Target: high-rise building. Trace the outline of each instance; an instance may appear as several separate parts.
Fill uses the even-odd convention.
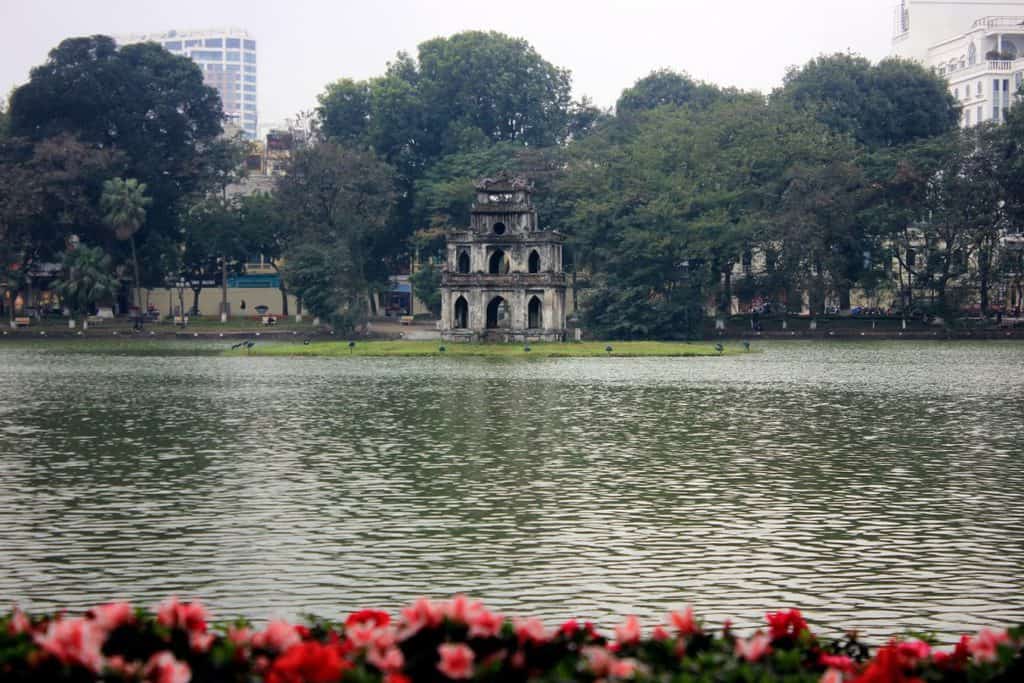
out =
[[[174,54],[189,57],[202,69],[205,83],[219,91],[224,111],[229,121],[237,125],[251,140],[258,137],[257,74],[257,43],[246,31],[235,28],[224,28],[189,31],[172,30],[162,33],[133,34],[113,37],[119,45],[146,42],[156,42]]]
[[[961,125],[967,127],[990,121],[1002,122],[1024,79],[1024,0],[1011,1],[973,0],[901,0],[894,13],[893,54],[919,62],[947,80],[950,92],[962,106]]]

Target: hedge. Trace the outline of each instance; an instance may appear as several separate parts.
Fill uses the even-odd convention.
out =
[[[16,608],[0,618],[0,681],[150,681],[158,683],[209,681],[288,683],[464,681],[803,681],[876,683],[909,681],[1024,681],[1024,627],[965,635],[951,648],[938,648],[918,638],[892,640],[873,652],[852,633],[834,641],[817,637],[796,608],[766,614],[766,627],[745,638],[734,632],[728,622],[719,630],[708,629],[689,609],[669,614],[665,622],[644,633],[635,617],[628,617],[608,638],[590,624],[571,620],[552,630],[537,619],[514,619],[495,614],[477,602],[460,595],[442,603],[421,599],[406,608],[394,622],[386,611],[357,611],[341,622],[312,618],[302,625],[275,620],[260,629],[243,620],[213,625],[203,604],[169,598],[150,612],[123,602],[100,605],[81,615],[30,615]]]

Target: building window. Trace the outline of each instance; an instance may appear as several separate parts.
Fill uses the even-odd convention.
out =
[[[256,73],[256,69],[255,65],[250,64],[246,64],[244,67],[245,72],[247,73],[251,73],[255,74]]]
[[[223,51],[199,50],[191,51],[191,57],[196,60],[213,61],[221,61],[223,57]]]
[[[252,40],[244,40],[244,49],[249,50],[256,50],[256,41]]]
[[[965,124],[968,128],[972,125],[971,116],[971,112],[968,108],[964,110]]]
[[[225,69],[227,72],[238,73],[241,71],[239,64],[234,64],[230,63],[225,65]]]
[[[195,47],[199,47],[203,44],[201,40],[187,40],[183,43],[186,48]]]
[[[241,40],[237,38],[226,38],[225,41],[225,47],[231,49],[241,49]]]
[[[182,41],[168,41],[163,44],[164,48],[168,50],[182,50]]]
[[[255,93],[256,89],[255,85],[245,85],[243,90],[247,93]]]
[[[983,88],[982,81],[979,80],[976,85],[976,97],[980,98],[981,97],[983,96]]]
[[[223,65],[219,63],[211,63],[206,65],[206,70],[213,72],[223,72]]]
[[[245,83],[255,84],[256,83],[256,79],[255,75],[245,74],[244,79]]]
[[[969,65],[974,65],[977,61],[977,50],[975,45],[972,41],[968,47],[967,60]]]
[[[204,43],[204,47],[216,47],[218,48],[223,47],[223,43],[222,39],[218,38],[211,39],[205,39]]]
[[[256,100],[256,95],[254,94],[245,94],[243,97],[245,102],[255,102]]]
[[[993,105],[993,110],[992,121],[1000,122],[1001,118],[1001,114],[1000,105],[997,103]]]
[[[979,123],[980,124],[983,120],[983,108],[980,104],[976,109],[977,115],[977,123]]]
[[[248,63],[256,63],[256,56],[254,52],[244,52],[244,60]]]
[[[953,94],[954,94],[955,99],[959,100],[960,99],[959,88],[957,87],[958,88],[954,88]]]
[[[236,62],[240,61],[240,53],[236,51],[228,51],[225,53],[226,61],[232,62]]]

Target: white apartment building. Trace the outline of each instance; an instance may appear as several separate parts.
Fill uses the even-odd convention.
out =
[[[893,55],[914,59],[948,80],[950,92],[962,106],[961,125],[966,127],[989,121],[1001,122],[1024,78],[1024,0],[1011,1],[973,0],[903,0],[894,10]]]
[[[258,138],[259,125],[257,99],[257,43],[245,30],[234,28],[188,31],[171,30],[163,33],[133,34],[113,37],[119,45],[146,42],[156,42],[174,54],[190,57],[202,69],[205,83],[219,91],[225,114],[229,120],[243,130],[247,137],[254,139]]]

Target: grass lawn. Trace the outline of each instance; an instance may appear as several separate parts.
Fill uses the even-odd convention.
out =
[[[300,343],[259,343],[248,352],[254,356],[313,356],[317,357],[352,356],[475,356],[502,357],[601,357],[605,356],[634,357],[648,356],[654,357],[717,356],[718,352],[713,343],[653,342],[605,342],[531,343],[529,352],[520,344],[487,344],[445,343],[437,341],[358,341],[350,349],[348,341],[314,341],[307,345]],[[741,343],[730,343],[723,349],[723,355],[745,353]],[[245,354],[245,349],[230,353]],[[612,352],[605,351],[608,346],[612,347]]]

